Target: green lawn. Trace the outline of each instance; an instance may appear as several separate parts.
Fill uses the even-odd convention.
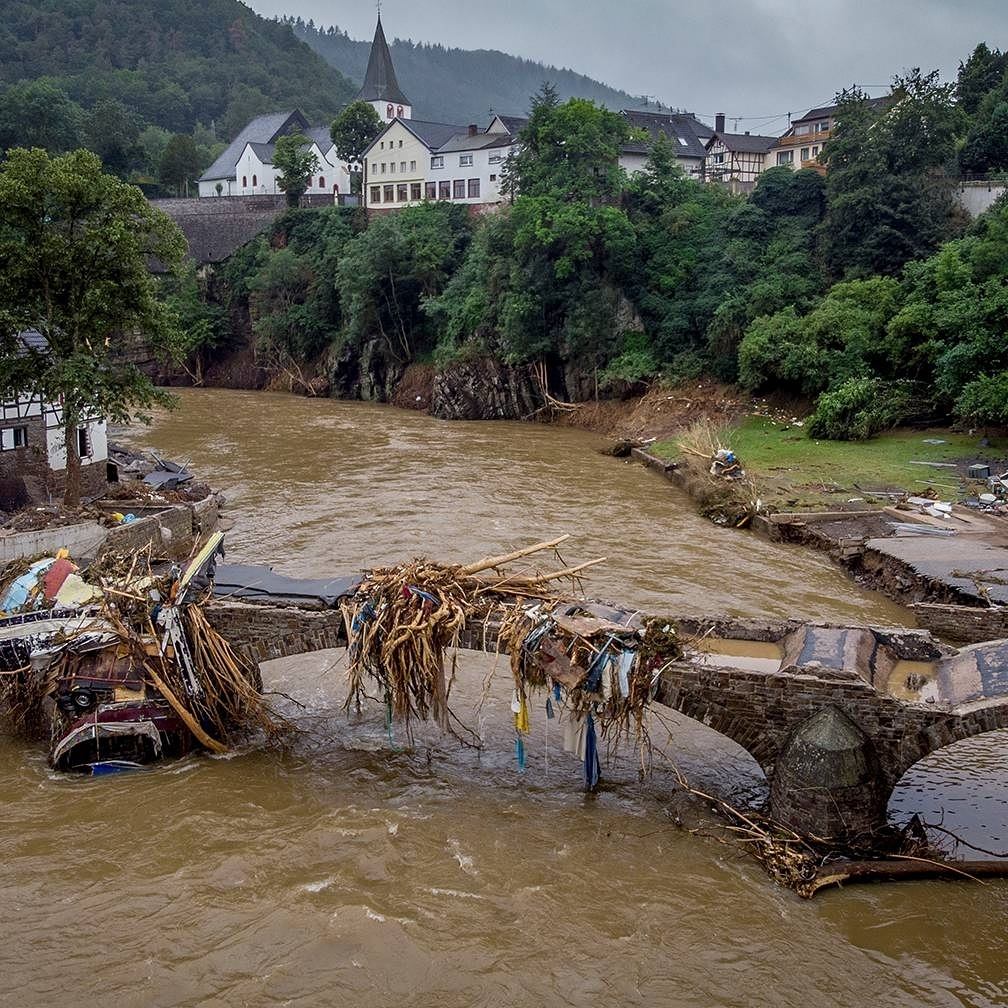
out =
[[[931,485],[943,499],[952,499],[972,486],[963,482],[968,463],[980,460],[995,462],[1008,460],[1008,439],[992,439],[989,447],[980,447],[980,435],[970,436],[945,430],[897,430],[864,442],[815,441],[806,436],[803,429],[760,416],[750,416],[724,438],[754,478],[763,499],[778,506],[802,507],[819,506],[866,494],[857,487],[902,489],[919,495]],[[675,458],[680,454],[675,440],[657,443],[652,450],[665,457]],[[914,462],[957,462],[958,469],[934,468],[910,464]],[[942,439],[945,444],[929,445],[924,439]],[[1007,462],[1000,471],[1008,470]]]

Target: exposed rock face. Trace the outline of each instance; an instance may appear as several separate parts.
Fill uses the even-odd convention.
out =
[[[503,419],[525,419],[535,413],[545,403],[533,369],[529,366],[511,367],[491,358],[454,363],[435,376],[432,391],[430,412],[439,419],[476,420]]]
[[[331,396],[338,398],[355,399],[382,402],[390,401],[406,370],[407,362],[396,359],[389,352],[387,342],[380,338],[374,338],[364,343],[359,349],[346,345],[336,357],[330,380]]]

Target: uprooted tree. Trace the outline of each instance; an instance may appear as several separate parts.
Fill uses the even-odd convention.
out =
[[[169,405],[172,400],[126,359],[130,340],[136,332],[168,355],[177,356],[183,342],[175,315],[158,296],[158,285],[149,268],[154,259],[171,271],[179,269],[187,249],[183,234],[169,218],[151,206],[140,190],[105,173],[97,155],[81,150],[53,158],[41,149],[13,149],[0,169],[0,389],[61,405],[67,460],[64,504],[69,507],[79,506],[81,465],[77,434],[80,424],[96,416],[123,423],[140,416],[153,405]],[[17,334],[36,329],[47,341],[48,349],[28,348]]]

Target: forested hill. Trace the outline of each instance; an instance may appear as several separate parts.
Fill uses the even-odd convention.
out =
[[[215,124],[218,136],[229,138],[255,114],[298,106],[313,121],[328,122],[357,89],[293,34],[289,26],[261,17],[236,0],[4,0],[0,31],[0,86],[48,77],[85,111],[106,99],[118,100],[142,121],[177,133],[189,133],[198,124]]]
[[[502,114],[522,115],[527,113],[530,96],[539,90],[544,81],[551,82],[563,100],[572,97],[587,98],[614,110],[645,107],[646,103],[639,98],[567,69],[562,69],[492,50],[464,50],[397,39],[390,47],[399,83],[414,105],[416,118],[465,124],[470,123],[486,124],[490,110]],[[343,74],[358,84],[364,79],[371,41],[357,41],[335,27],[323,28],[297,18],[288,20],[295,33]]]

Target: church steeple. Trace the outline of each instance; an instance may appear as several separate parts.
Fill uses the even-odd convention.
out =
[[[387,121],[393,118],[411,118],[411,103],[399,86],[391,56],[382,25],[379,11],[378,19],[363,85],[356,99],[373,105],[380,116]]]

